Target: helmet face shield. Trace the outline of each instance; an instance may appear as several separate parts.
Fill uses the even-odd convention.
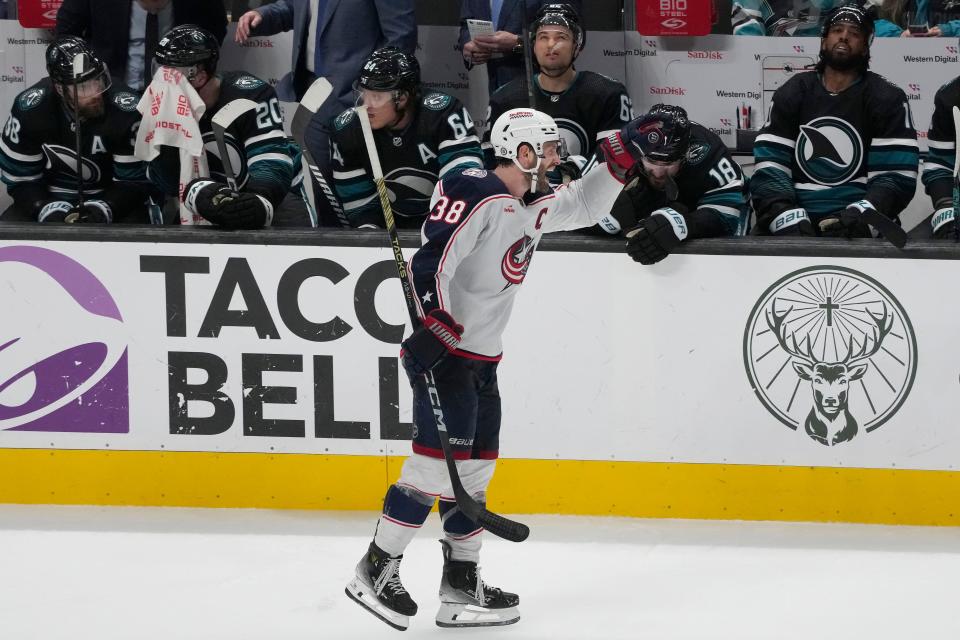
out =
[[[102,96],[110,89],[112,82],[110,75],[106,71],[102,74],[74,83],[54,81],[54,85],[58,94],[70,111],[78,111],[81,117],[87,119],[99,117],[104,113],[104,100]]]
[[[365,88],[356,83],[354,87],[355,106],[364,106],[378,108],[385,106],[399,97],[397,91],[382,91]]]

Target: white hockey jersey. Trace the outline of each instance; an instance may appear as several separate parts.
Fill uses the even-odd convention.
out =
[[[422,228],[422,245],[409,262],[408,271],[417,299],[421,317],[437,309],[444,309],[465,328],[457,354],[469,358],[498,361],[502,352],[502,336],[511,312],[514,298],[527,273],[536,248],[544,233],[589,227],[608,214],[623,185],[603,163],[579,179],[526,203],[510,194],[506,186],[494,172],[476,168],[455,171],[437,183],[431,201],[430,212]]]

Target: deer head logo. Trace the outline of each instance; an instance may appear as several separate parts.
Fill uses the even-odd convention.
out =
[[[780,421],[826,447],[845,443],[880,426],[899,409],[911,389],[916,370],[916,341],[912,326],[902,306],[885,287],[865,274],[842,267],[814,267],[793,272],[767,289],[752,311],[744,336],[744,358],[751,385],[765,407]]]
[[[775,336],[781,348],[792,357],[792,368],[800,379],[811,383],[814,403],[804,423],[806,433],[812,438],[826,445],[832,445],[851,440],[858,433],[858,422],[848,409],[849,388],[850,382],[862,379],[869,366],[869,359],[878,352],[891,329],[893,320],[884,303],[882,313],[875,315],[868,310],[866,312],[875,325],[872,331],[872,337],[865,335],[859,349],[855,350],[853,334],[849,335],[845,355],[835,363],[815,354],[809,333],[798,342],[796,332],[788,339],[784,332],[784,321],[793,310],[793,306],[779,315],[775,310],[776,300],[766,312],[767,325]]]

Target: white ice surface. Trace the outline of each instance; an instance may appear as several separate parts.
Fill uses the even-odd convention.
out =
[[[554,640],[567,639],[844,639],[960,639],[960,529],[936,528],[523,516],[534,532],[526,543],[514,544],[487,536],[481,566],[490,582],[521,594],[521,622],[508,628],[444,630],[434,626],[441,559],[437,518],[434,514],[407,551],[400,575],[421,609],[406,633],[394,631],[348,600],[342,591],[370,538],[376,514],[290,511],[0,506],[0,640],[359,639],[448,637]]]

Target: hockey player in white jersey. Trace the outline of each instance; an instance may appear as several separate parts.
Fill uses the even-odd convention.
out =
[[[373,541],[357,566],[355,578],[345,587],[348,595],[392,627],[405,630],[418,607],[402,584],[398,570],[404,551],[438,499],[444,532],[442,543],[444,562],[436,624],[445,627],[506,625],[519,621],[519,596],[490,586],[480,576],[478,564],[483,529],[460,512],[453,496],[423,372],[432,370],[459,476],[467,492],[482,504],[498,458],[501,411],[496,370],[502,354],[501,336],[509,318],[515,296],[527,273],[542,234],[591,226],[607,213],[641,158],[635,121],[600,142],[603,162],[580,179],[551,190],[545,174],[561,162],[561,137],[553,118],[533,109],[513,109],[502,114],[493,125],[491,136],[497,163],[495,169],[466,168],[449,173],[437,183],[422,231],[422,245],[409,262],[409,276],[416,295],[421,322],[403,344],[402,359],[413,386],[413,452],[404,465],[399,479],[387,492]]]

